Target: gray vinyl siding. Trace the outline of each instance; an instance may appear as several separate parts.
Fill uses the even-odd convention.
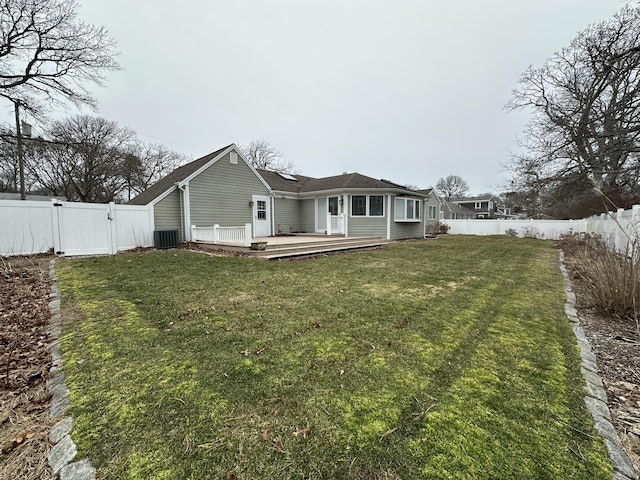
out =
[[[307,233],[315,233],[315,199],[311,198],[307,198],[309,199],[300,200],[300,231]]]
[[[177,189],[154,205],[154,216],[155,230],[179,230],[179,241],[183,242],[185,238],[182,219],[182,212],[180,202],[180,196]]]
[[[262,182],[248,166],[239,157],[237,164],[231,164],[229,152],[207,169],[191,180],[189,186],[191,217],[190,215],[191,224],[199,226],[211,226],[215,224],[223,226],[238,226],[253,222],[253,210],[249,203],[252,199],[252,195],[268,195],[268,190]]]
[[[391,209],[390,207],[391,215],[391,240],[397,240],[409,238],[423,238],[424,234],[424,223],[423,225],[424,218],[419,222],[397,222],[394,220],[395,216],[395,196],[393,196],[391,200]]]
[[[348,237],[370,236],[386,238],[387,232],[387,217],[368,217],[350,216],[348,219]]]
[[[274,199],[274,208],[275,212],[274,216],[275,222],[274,234],[283,234],[301,231],[301,216],[302,208],[300,200],[291,198],[280,198],[276,195]]]
[[[352,237],[361,237],[365,236],[387,238],[387,216],[389,211],[388,204],[388,195],[376,192],[369,193],[359,193],[356,195],[383,195],[384,208],[384,216],[379,217],[351,216],[351,209],[352,195],[348,196],[347,204],[344,207],[344,213],[348,216],[347,220],[348,224],[347,228],[348,230],[347,236]]]
[[[440,214],[440,204],[437,198],[434,197],[434,195],[430,195],[427,200],[424,206],[423,219],[426,225],[434,225],[439,222]],[[436,206],[436,219],[428,219],[429,206]]]

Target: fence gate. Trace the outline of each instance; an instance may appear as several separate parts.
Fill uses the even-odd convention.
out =
[[[76,255],[91,255],[116,253],[113,243],[111,223],[113,219],[113,213],[109,204],[97,204],[62,202],[55,202],[52,218],[53,222],[54,244],[54,250],[57,255],[71,256]]]

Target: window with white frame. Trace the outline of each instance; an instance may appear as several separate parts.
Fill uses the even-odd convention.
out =
[[[384,195],[351,195],[351,216],[366,216],[377,217],[384,216]]]
[[[368,216],[384,216],[384,197],[381,195],[370,195],[368,204],[369,206],[369,211]]]
[[[482,202],[477,202],[479,201],[475,202],[475,209],[477,210],[482,208]]]
[[[395,222],[415,222],[420,221],[421,217],[420,213],[421,211],[421,201],[412,198],[398,197],[395,200]]]
[[[429,205],[428,208],[428,218],[429,220],[433,220],[437,219],[437,207],[433,205]]]

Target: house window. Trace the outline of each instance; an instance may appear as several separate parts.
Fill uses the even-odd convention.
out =
[[[352,216],[366,216],[366,208],[367,204],[366,199],[367,199],[366,195],[354,195],[351,197],[352,209],[352,213],[351,211]]]
[[[369,198],[369,216],[384,216],[384,197],[381,195],[370,195]]]
[[[384,216],[384,195],[353,195],[351,198],[351,215],[354,216],[374,216],[372,217]]]
[[[266,220],[266,201],[258,200],[257,203],[257,219],[260,220]]]
[[[395,221],[400,222],[413,222],[420,221],[421,202],[422,201],[410,198],[397,197],[395,200]]]
[[[429,205],[428,208],[428,219],[433,220],[435,220],[437,217],[437,207],[432,205]]]
[[[339,198],[337,197],[329,197],[328,202],[328,208],[329,214],[333,216],[337,216],[338,215],[339,205]]]
[[[475,202],[475,209],[478,210],[482,208],[482,206],[481,202]]]

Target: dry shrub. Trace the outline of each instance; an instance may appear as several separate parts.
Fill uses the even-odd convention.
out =
[[[640,291],[640,244],[637,240],[633,240],[625,252],[619,253],[609,248],[599,235],[593,235],[582,233],[571,233],[562,237],[560,244],[564,251],[573,258],[574,263],[573,268],[585,287],[592,307],[611,315],[630,318],[638,322]]]

